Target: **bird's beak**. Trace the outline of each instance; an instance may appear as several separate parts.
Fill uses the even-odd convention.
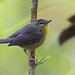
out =
[[[47,23],[51,22],[53,20],[48,20]]]

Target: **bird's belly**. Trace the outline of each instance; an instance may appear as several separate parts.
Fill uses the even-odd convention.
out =
[[[44,37],[39,41],[35,43],[28,45],[20,46],[26,50],[34,50],[43,44],[46,37],[47,32],[48,28],[47,30],[48,26],[49,25],[46,25],[43,30],[42,32],[43,32]]]
[[[26,50],[34,50],[43,44],[43,43],[45,39],[45,36],[43,39],[36,43],[35,43],[28,45],[20,46]]]

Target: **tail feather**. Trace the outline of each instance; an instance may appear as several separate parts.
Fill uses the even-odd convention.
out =
[[[7,39],[0,39],[0,44],[5,43],[9,43],[11,42]]]

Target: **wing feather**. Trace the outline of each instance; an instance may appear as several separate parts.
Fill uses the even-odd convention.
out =
[[[12,41],[9,45],[9,46],[16,45],[20,46],[25,45],[27,45],[35,43],[39,41],[43,38],[43,33],[38,31],[34,31],[36,32],[31,32],[31,34],[26,35],[20,34],[12,40]]]

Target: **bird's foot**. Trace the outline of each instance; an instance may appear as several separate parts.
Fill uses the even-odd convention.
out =
[[[30,61],[28,62],[33,61],[35,64],[35,59],[31,57],[30,56],[28,61]]]
[[[31,62],[29,61],[33,61],[36,65],[35,57],[32,57],[27,53],[25,49],[24,48],[24,52],[28,55],[29,59],[28,61]]]

